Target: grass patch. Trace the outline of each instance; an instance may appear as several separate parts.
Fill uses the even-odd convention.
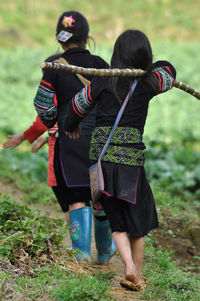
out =
[[[68,279],[67,283],[63,283],[58,287],[56,289],[52,290],[52,294],[56,300],[63,301],[61,300],[74,301],[74,300],[81,301],[89,301],[87,300],[96,301],[103,301],[112,300],[112,298],[110,294],[106,293],[106,292],[108,288],[108,283],[98,279],[95,275],[93,276],[88,276],[84,277],[84,278],[80,276],[76,278]]]
[[[112,277],[111,273],[89,273],[80,266],[64,248],[62,242],[67,230],[63,222],[64,221],[51,219],[46,215],[41,215],[38,211],[34,212],[25,206],[15,201],[12,201],[9,196],[0,197],[0,292],[3,296],[6,291],[13,292],[16,298],[18,295],[26,297],[43,300],[99,300],[103,301],[112,300],[111,295],[107,293],[109,282]]]
[[[16,284],[21,293],[27,292],[27,286],[29,289],[29,296],[36,297],[41,297],[44,295],[48,295],[52,300],[65,301],[73,301],[75,300],[86,301],[90,300],[91,301],[99,300],[104,301],[110,301],[114,299],[112,297],[107,291],[109,284],[108,280],[103,280],[104,275],[107,275],[107,273],[99,273],[103,276],[100,278],[94,274],[87,274],[87,273],[79,275],[68,271],[62,266],[58,264],[54,267],[46,265],[46,266],[36,270],[34,270],[36,277],[31,280],[27,277],[22,278],[15,281]]]
[[[148,286],[141,298],[147,300],[164,300],[168,301],[172,300],[179,301],[189,301],[200,300],[200,285],[199,276],[200,275],[188,272],[184,272],[182,269],[178,268],[176,262],[171,260],[171,256],[172,251],[164,251],[161,247],[155,248],[153,245],[154,240],[151,236],[146,240],[145,257],[145,265],[144,272],[149,282]]]
[[[37,153],[31,153],[30,151],[26,151],[22,148],[19,147],[18,149],[8,150],[4,150],[0,152],[0,162],[1,166],[0,173],[0,179],[3,181],[8,181],[12,183],[16,188],[24,193],[23,198],[28,203],[42,204],[55,203],[56,199],[50,187],[47,186],[47,166],[48,156],[46,148],[41,150]]]
[[[39,211],[33,212],[29,208],[18,202],[12,201],[8,195],[3,197],[0,196],[0,256],[8,258],[13,264],[17,259],[21,258],[25,261],[29,261],[36,257],[39,257],[46,253],[51,253],[55,249],[60,247],[67,230],[64,224],[63,220],[55,219],[57,220],[50,219],[44,215],[40,215]]]
[[[198,12],[200,8],[199,0],[193,0],[192,5],[186,0],[182,1],[174,0],[162,0],[142,1],[138,0],[125,2],[121,0],[113,0],[103,3],[99,0],[92,2],[88,0],[84,1],[76,1],[68,0],[67,7],[64,0],[58,0],[56,3],[52,0],[37,1],[11,0],[7,1],[1,1],[0,5],[1,15],[1,31],[3,36],[2,43],[3,47],[12,47],[14,42],[15,45],[42,46],[56,45],[55,36],[55,28],[57,20],[61,13],[67,9],[77,10],[83,13],[87,18],[90,24],[91,34],[99,43],[106,41],[112,43],[121,32],[128,28],[137,28],[143,31],[154,40],[161,37],[166,40],[185,42],[198,39],[199,34],[198,30],[200,24]]]
[[[34,300],[56,300],[60,301],[79,300],[103,300],[101,301],[113,300],[113,298],[107,291],[114,275],[110,273],[103,273],[96,270],[95,273],[86,271],[74,263],[72,257],[69,257],[66,251],[64,256],[61,240],[65,232],[63,229],[63,222],[50,219],[37,213],[32,212],[25,206],[16,202],[11,200],[8,196],[0,197],[0,236],[1,240],[0,249],[0,261],[9,258],[9,262],[2,261],[0,265],[2,267],[6,266],[6,270],[0,271],[0,280],[3,292],[9,284],[11,291],[16,293],[21,296],[34,298]],[[153,233],[146,237],[144,273],[148,280],[147,290],[139,297],[144,300],[165,300],[169,301],[173,299],[178,301],[199,300],[195,297],[200,295],[200,284],[198,274],[186,272],[178,267],[177,263],[171,259],[173,251],[169,249],[164,249],[159,246],[155,246],[156,240]],[[162,223],[180,219],[184,222],[195,213],[191,210],[188,210],[190,204],[186,204],[183,211],[183,200],[176,198],[169,198],[167,192],[159,193],[159,191],[155,191],[155,197],[160,200],[157,205],[160,218]],[[13,275],[12,273],[20,270],[13,267],[18,265],[22,269],[23,273],[19,275]],[[23,264],[27,263],[25,253],[32,258],[28,266]],[[174,236],[174,234],[169,225],[168,235]],[[49,255],[54,256],[54,260],[49,260]],[[169,219],[161,218],[165,214]]]

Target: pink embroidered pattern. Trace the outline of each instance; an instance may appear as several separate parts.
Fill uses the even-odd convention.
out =
[[[75,26],[71,23],[75,23],[75,21],[72,16],[66,17],[68,16],[64,16],[62,23],[62,24],[66,29],[66,27],[70,27],[70,28]]]
[[[80,229],[80,224],[75,222],[75,223],[72,224],[70,229],[70,233],[72,240],[75,240],[79,239]]]

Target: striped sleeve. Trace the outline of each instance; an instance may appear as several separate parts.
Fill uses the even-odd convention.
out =
[[[74,98],[72,100],[72,106],[75,113],[77,115],[81,118],[83,118],[93,109],[94,105],[94,101],[91,96],[91,86],[89,83],[89,85],[84,87],[80,92],[76,94]]]
[[[153,71],[153,73],[155,76],[157,80],[157,94],[165,92],[172,88],[176,77],[176,72],[174,68],[170,63],[166,62],[161,62],[163,63],[163,65],[159,64],[160,63],[159,61],[156,67]]]
[[[68,115],[65,117],[64,122],[64,126],[65,130],[70,132],[76,129],[78,126],[81,120],[83,120],[94,107],[95,103],[91,96],[91,84],[88,84],[90,85],[84,87],[80,92],[76,94],[72,100],[71,105],[69,108]]]
[[[99,78],[97,77],[92,80],[90,84],[83,88],[80,92],[76,94],[72,100],[71,105],[70,107],[69,105],[69,110],[67,115],[64,120],[64,127],[66,131],[70,132],[76,129],[81,121],[92,111],[98,100],[99,96],[104,88],[105,87],[105,83],[107,80],[107,78]]]
[[[53,126],[55,124],[57,115],[57,108],[54,101],[55,95],[55,90],[53,86],[48,82],[44,80],[41,80],[37,93],[34,100],[34,105],[37,112],[41,121],[49,128]]]

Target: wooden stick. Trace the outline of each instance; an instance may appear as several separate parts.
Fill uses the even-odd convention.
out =
[[[146,72],[140,69],[106,69],[86,68],[80,67],[72,65],[59,63],[51,62],[42,62],[39,66],[43,69],[47,68],[48,69],[58,70],[71,72],[72,73],[76,73],[84,75],[89,75],[107,77],[113,77],[117,76],[124,77],[141,77]],[[200,100],[200,92],[186,84],[182,83],[181,81],[177,81],[175,80],[173,84],[173,87],[179,88],[185,92],[190,94]]]

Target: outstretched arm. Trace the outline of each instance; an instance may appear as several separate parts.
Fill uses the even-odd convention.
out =
[[[6,142],[3,143],[3,147],[5,148],[9,148],[12,149],[16,147],[21,144],[25,139],[26,141],[26,138],[24,134],[25,133],[19,133],[21,134],[12,135],[8,135],[8,139],[9,138]]]
[[[41,121],[37,115],[36,119],[30,127],[25,131],[24,130],[24,135],[27,140],[31,143],[32,143],[45,132],[49,129],[41,122]]]
[[[9,135],[8,137],[10,138],[5,142],[3,143],[3,147],[5,148],[9,148],[11,149],[16,147],[21,144],[24,140],[28,140],[31,144],[33,142],[44,133],[47,129],[47,128],[40,120],[38,116],[35,121],[33,123],[25,132],[19,134],[13,135]]]

